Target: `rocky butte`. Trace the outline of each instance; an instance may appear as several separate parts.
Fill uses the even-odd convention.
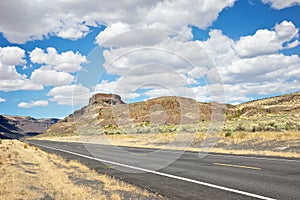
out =
[[[225,109],[224,105],[215,103],[201,103],[189,98],[170,96],[156,98],[141,102],[126,104],[118,94],[104,94],[100,93],[98,94],[94,94],[89,100],[89,104],[81,109],[76,111],[49,128],[46,132],[53,134],[67,134],[74,133],[75,130],[79,128],[83,131],[87,131],[89,130],[97,132],[98,128],[110,126],[118,126],[134,124],[134,125],[144,123],[144,124],[155,123],[163,125],[166,124],[192,123],[210,120],[211,116],[211,110],[218,105],[222,113],[224,113]]]
[[[89,105],[99,104],[105,106],[110,106],[120,104],[125,104],[121,99],[121,97],[119,95],[115,94],[109,94],[97,93],[99,94],[94,94],[89,100]]]
[[[141,102],[126,104],[118,94],[95,94],[89,100],[89,104],[81,109],[76,111],[67,117],[61,120],[56,124],[52,125],[46,132],[52,135],[61,134],[73,134],[79,130],[83,132],[99,133],[104,128],[117,127],[130,125],[139,128],[153,124],[162,125],[171,125],[201,123],[202,125],[209,124],[212,117],[212,113],[221,120],[225,120],[224,130],[227,131],[273,131],[300,130],[300,92],[289,94],[247,102],[239,105],[221,104],[213,102],[208,103],[198,102],[192,99],[183,97],[169,96],[156,98]],[[218,110],[217,115],[214,111]],[[205,131],[205,127],[202,131]]]

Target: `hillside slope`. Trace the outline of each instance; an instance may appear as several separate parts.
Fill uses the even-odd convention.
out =
[[[239,109],[239,114],[244,117],[254,117],[258,115],[277,114],[292,113],[299,114],[300,112],[300,92],[295,92],[297,93],[287,94],[285,95],[268,98],[252,101],[237,105],[235,109],[237,113]]]
[[[61,134],[73,134],[77,131],[81,131],[87,133],[103,133],[103,130],[109,130],[116,129],[116,132],[120,132],[119,127],[134,126],[131,131],[135,132],[137,128],[160,126],[169,126],[173,128],[167,130],[169,133],[177,124],[193,124],[197,123],[201,124],[199,131],[205,131],[210,123],[212,111],[218,110],[215,114],[219,115],[219,119],[223,120],[222,113],[226,114],[226,119],[224,129],[226,131],[249,131],[253,132],[258,131],[269,131],[296,130],[300,130],[300,92],[248,102],[236,106],[213,103],[205,103],[197,102],[192,99],[181,97],[160,97],[141,102],[126,104],[122,101],[120,96],[115,94],[97,94],[91,97],[88,105],[70,115],[56,124],[52,125],[45,133],[58,135]]]
[[[30,117],[14,116],[10,116],[0,115],[0,138],[11,138],[15,139],[20,138],[26,136],[31,136],[39,134],[44,132],[45,131],[52,125],[58,121],[58,119],[35,119]]]
[[[253,132],[262,131],[275,131],[300,130],[300,92],[294,93],[268,98],[247,102],[236,106],[233,108],[231,114],[227,114],[227,121],[226,125],[228,130],[249,131]]]
[[[48,129],[45,133],[52,134],[72,134],[77,130],[81,130],[85,132],[96,133],[103,131],[103,129],[110,129],[117,128],[121,126],[147,126],[153,124],[158,126],[163,125],[190,124],[197,123],[200,121],[209,121],[211,117],[211,109],[218,109],[218,113],[221,115],[225,113],[226,105],[216,104],[218,103],[201,103],[189,98],[169,96],[171,97],[160,97],[141,102],[126,104],[122,101],[120,96],[115,94],[95,94],[89,99],[89,104],[81,109],[76,111],[67,117],[59,121]],[[226,106],[232,108],[231,104]]]

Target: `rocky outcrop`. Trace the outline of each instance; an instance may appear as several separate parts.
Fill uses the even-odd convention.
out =
[[[83,129],[87,132],[93,127],[98,127],[99,124],[103,125],[111,124],[111,115],[105,117],[104,122],[99,119],[99,117],[101,114],[111,113],[112,107],[118,105],[122,105],[126,104],[122,100],[120,96],[116,94],[107,94],[99,93],[93,95],[89,100],[89,104],[80,109],[75,111],[67,117],[63,119],[58,121],[59,122],[51,127],[45,132],[52,135],[59,134],[73,134],[78,129]],[[91,130],[96,131],[94,129]]]
[[[42,133],[48,129],[51,125],[55,124],[58,120],[59,119],[35,119],[31,117],[13,116],[8,116],[0,115],[0,138],[12,138],[17,139],[26,136],[31,136],[36,135]]]
[[[89,100],[89,105],[93,105],[95,104],[99,105],[108,106],[120,104],[125,104],[121,99],[121,97],[119,95],[115,94],[107,94],[100,93],[93,95]]]

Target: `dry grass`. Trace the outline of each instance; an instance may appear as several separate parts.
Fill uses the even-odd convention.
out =
[[[160,197],[140,188],[112,178],[105,175],[101,175],[91,170],[77,161],[67,161],[58,156],[46,153],[25,143],[14,140],[2,140],[0,146],[0,168],[1,172],[0,177],[0,199],[6,200],[23,199],[114,199],[162,199]]]
[[[192,134],[188,133],[180,134],[173,133],[143,134],[126,134],[95,136],[87,136],[81,137],[77,136],[61,137],[42,137],[38,139],[57,141],[78,142],[82,142],[114,145],[136,147],[170,149],[181,149],[200,152],[203,151],[209,151],[218,153],[237,154],[243,154],[266,155],[272,156],[293,157],[300,158],[300,132],[295,131],[295,132],[290,131],[288,132],[259,132],[255,133],[251,132],[233,132],[227,137],[225,136],[226,132],[224,132],[210,136],[205,133],[200,133]],[[202,145],[207,138],[218,138],[218,142],[211,147],[213,148],[203,148]],[[191,144],[187,146],[185,144],[191,140]],[[172,142],[176,143],[172,145],[168,145]]]

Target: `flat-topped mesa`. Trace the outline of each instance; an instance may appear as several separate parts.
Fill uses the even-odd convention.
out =
[[[120,96],[116,94],[111,94],[97,93],[99,94],[94,94],[89,100],[89,105],[99,104],[106,105],[112,105],[121,104],[125,104],[122,100]]]

